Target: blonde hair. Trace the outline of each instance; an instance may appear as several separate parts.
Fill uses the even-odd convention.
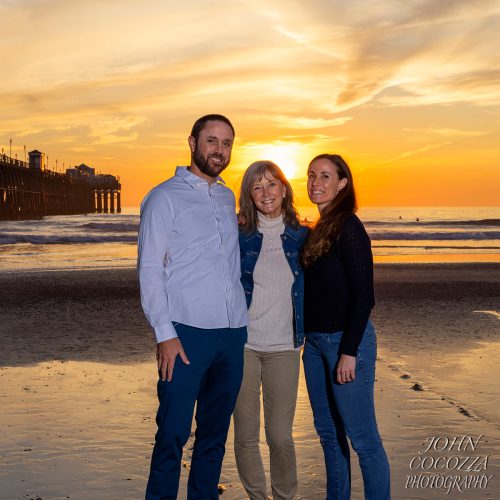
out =
[[[239,202],[240,214],[244,221],[242,224],[244,231],[249,233],[255,231],[258,225],[258,221],[257,210],[250,195],[255,182],[259,181],[264,177],[269,178],[266,174],[270,175],[280,181],[286,187],[286,192],[282,202],[282,213],[285,225],[297,228],[299,224],[298,214],[293,204],[293,191],[290,184],[281,170],[275,163],[265,160],[261,160],[253,163],[248,167],[244,174],[240,190]]]

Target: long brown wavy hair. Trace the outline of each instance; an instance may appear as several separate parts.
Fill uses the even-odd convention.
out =
[[[285,225],[290,226],[296,229],[299,224],[298,214],[293,203],[293,190],[290,184],[281,170],[275,163],[265,160],[261,160],[253,163],[248,167],[244,174],[240,190],[239,203],[240,213],[242,222],[243,230],[248,233],[255,231],[258,225],[258,221],[257,210],[252,200],[251,192],[255,182],[259,181],[264,177],[269,179],[269,175],[280,181],[286,187],[286,193],[282,203],[282,213]]]
[[[349,167],[345,161],[340,155],[332,154],[320,154],[310,162],[309,167],[316,161],[322,159],[327,159],[335,166],[340,180],[341,179],[347,178],[347,183],[344,188],[340,190],[333,200],[322,210],[320,217],[316,224],[309,234],[308,238],[302,252],[302,262],[305,267],[309,266],[321,256],[329,252],[334,242],[338,236],[342,228],[345,219],[356,211],[357,207],[352,174]]]

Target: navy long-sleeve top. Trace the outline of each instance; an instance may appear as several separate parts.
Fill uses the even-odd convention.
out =
[[[328,333],[343,331],[339,353],[356,356],[372,309],[375,303],[373,284],[373,261],[370,240],[362,223],[356,215],[352,214],[347,217],[339,234],[328,253],[320,257],[311,265],[305,269],[305,292],[304,311],[305,333]]]

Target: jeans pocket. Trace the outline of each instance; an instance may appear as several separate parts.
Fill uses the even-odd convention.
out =
[[[325,334],[326,340],[331,347],[335,349],[336,353],[338,351],[343,332],[337,332],[333,333]]]

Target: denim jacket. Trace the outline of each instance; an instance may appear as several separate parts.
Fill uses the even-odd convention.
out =
[[[293,274],[294,280],[291,291],[294,314],[294,345],[296,348],[301,346],[304,340],[303,313],[304,291],[304,277],[302,269],[299,262],[299,255],[308,233],[309,229],[305,226],[298,226],[297,230],[286,225],[284,233],[280,235],[282,242],[283,250],[290,267]],[[257,230],[251,233],[247,233],[240,231],[239,238],[241,261],[241,280],[245,293],[248,308],[250,307],[254,287],[253,274],[262,246],[263,235]]]

